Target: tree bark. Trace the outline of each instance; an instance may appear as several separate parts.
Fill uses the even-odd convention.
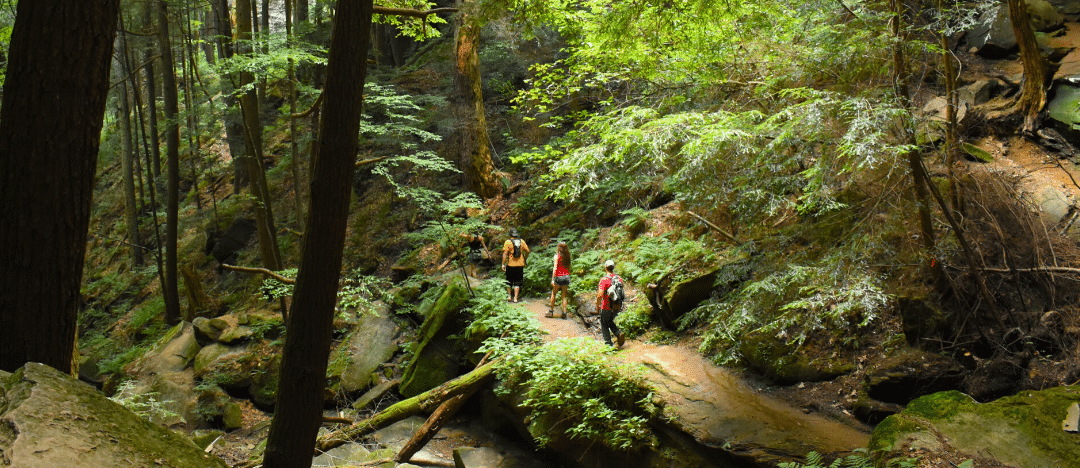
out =
[[[0,370],[13,371],[31,360],[70,373],[97,157],[109,83],[109,69],[119,9],[119,0],[86,0],[78,2],[59,0],[19,1],[9,48],[7,70],[0,112],[0,221],[0,311]]]
[[[179,148],[180,140],[178,116],[178,95],[171,43],[169,31],[168,4],[166,0],[160,0],[158,4],[158,19],[157,36],[162,66],[163,88],[166,146],[167,183],[166,188],[165,282],[162,286],[165,303],[165,322],[170,325],[179,323],[181,316],[179,298],[177,264],[179,183]]]
[[[325,451],[353,440],[365,434],[387,426],[393,423],[421,412],[432,409],[457,396],[472,392],[480,386],[487,382],[493,377],[497,360],[478,367],[472,371],[466,374],[419,395],[398,402],[386,409],[367,419],[342,430],[332,432],[319,438],[316,447],[319,451]]]
[[[125,206],[125,216],[127,224],[127,241],[130,245],[131,254],[133,267],[140,267],[143,263],[142,247],[139,232],[139,223],[134,171],[135,154],[133,143],[130,107],[129,102],[127,80],[123,80],[121,88],[120,110],[121,114],[120,118],[122,137],[122,147],[121,164],[122,168]],[[126,75],[126,70],[121,72]],[[126,69],[122,66],[121,71]]]
[[[1022,130],[1025,134],[1033,135],[1039,124],[1039,115],[1046,103],[1047,98],[1046,92],[1052,79],[1047,61],[1042,57],[1031,25],[1026,3],[1022,0],[1008,0],[1009,13],[1013,31],[1020,49],[1020,53],[1024,71],[1024,80],[1021,94],[1014,108],[1025,116]]]
[[[146,102],[147,116],[149,127],[149,134],[151,142],[152,159],[151,166],[154,177],[160,177],[161,171],[159,128],[157,116],[157,102],[156,75],[153,65],[153,48],[148,41],[144,54],[144,69],[146,81]],[[154,2],[147,2],[143,7],[143,25],[146,31],[152,31],[154,27]]]
[[[272,200],[269,191],[262,162],[262,125],[259,116],[259,101],[256,90],[252,87],[240,97],[241,112],[243,116],[246,150],[244,155],[245,165],[250,181],[250,189],[257,202],[253,208],[256,218],[260,251],[263,265],[270,270],[282,270],[282,262],[276,236],[276,229],[272,211]],[[237,0],[237,39],[242,41],[252,39],[252,0]],[[254,78],[250,73],[240,72],[240,88],[246,88],[254,84]],[[249,46],[241,45],[242,52],[253,53]]]
[[[481,87],[478,52],[480,27],[479,20],[472,10],[476,8],[476,0],[462,0],[456,22],[455,47],[455,94],[453,99],[458,128],[457,137],[452,145],[458,153],[458,160],[463,172],[467,189],[484,199],[493,198],[501,193],[500,182],[496,176],[494,166],[492,162]]]
[[[323,119],[319,134],[319,155],[312,173],[311,205],[305,229],[301,259],[284,348],[277,402],[264,456],[264,468],[310,467],[322,414],[324,385],[331,340],[333,319],[348,217],[354,161],[358,146],[363,85],[366,72],[366,57],[370,39],[372,0],[340,2],[337,7],[328,60],[325,110],[327,118]]]

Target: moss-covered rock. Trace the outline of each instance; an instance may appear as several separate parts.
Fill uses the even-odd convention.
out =
[[[461,352],[457,350],[449,336],[459,332],[463,324],[453,320],[463,309],[469,297],[464,281],[460,276],[454,276],[450,280],[427,316],[419,331],[413,358],[404,372],[399,390],[403,396],[411,397],[437,386],[457,375]],[[453,327],[446,326],[448,322],[455,323]]]
[[[961,388],[965,374],[964,368],[953,358],[930,353],[913,348],[903,348],[884,360],[873,362],[866,375],[867,392],[870,397],[883,402],[901,404],[905,404],[916,397],[942,391]]]
[[[390,359],[398,348],[395,339],[399,331],[399,326],[393,321],[387,304],[378,301],[371,311],[361,312],[356,325],[343,343],[332,353],[327,373],[334,389],[344,393],[354,393],[371,386],[373,374],[380,365]]]
[[[169,466],[179,468],[227,468],[226,464],[219,459],[206,453],[188,438],[144,419],[90,387],[44,365],[30,363],[0,382],[8,401],[0,415],[0,459],[7,465],[23,468],[53,468],[61,466],[102,467],[135,466]]]
[[[873,431],[869,447],[877,466],[884,466],[892,459],[907,459],[910,448],[934,451],[949,449],[958,451],[972,457],[983,456],[990,457],[1006,465],[1022,467],[1052,467],[1073,466],[1080,457],[1080,447],[1075,434],[1064,432],[1061,424],[1070,405],[1080,401],[1080,386],[1069,386],[1040,391],[1026,391],[988,403],[978,403],[968,396],[957,391],[942,392],[924,396],[912,401],[901,413],[887,418]]]
[[[268,359],[259,363],[252,373],[252,382],[249,388],[252,401],[257,405],[262,408],[268,409],[273,407],[276,401],[276,395],[280,379],[280,372],[281,354],[275,354]]]
[[[794,345],[762,332],[752,332],[744,337],[739,344],[744,363],[753,370],[783,385],[801,382],[814,382],[828,380],[852,371],[853,364],[833,357],[825,357],[813,358]]]

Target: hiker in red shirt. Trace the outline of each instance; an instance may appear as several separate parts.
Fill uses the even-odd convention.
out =
[[[606,274],[599,284],[596,299],[596,304],[600,314],[601,332],[606,345],[612,345],[612,332],[616,338],[617,346],[621,348],[625,341],[625,336],[616,325],[614,321],[616,314],[621,310],[622,302],[624,296],[621,277],[614,274],[614,264],[613,260],[607,260],[604,265]],[[618,298],[613,300],[611,292],[617,287]]]
[[[554,317],[554,310],[556,294],[561,291],[562,295],[562,313],[561,317],[565,319],[567,315],[568,305],[568,287],[570,283],[570,271],[571,259],[567,244],[561,240],[557,246],[557,252],[553,259],[552,288],[553,288],[549,302],[548,310],[546,317]]]

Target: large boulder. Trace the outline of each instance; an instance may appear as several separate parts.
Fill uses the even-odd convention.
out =
[[[462,330],[464,319],[461,313],[469,297],[464,280],[459,276],[453,276],[433,305],[418,333],[414,351],[414,357],[404,371],[399,391],[404,397],[412,397],[437,386],[458,375],[459,364],[462,360],[462,354],[450,337]]]
[[[942,392],[921,397],[909,403],[902,413],[887,418],[873,430],[869,446],[876,466],[887,466],[891,460],[907,460],[913,455],[947,452],[960,455],[961,459],[991,458],[1004,466],[1029,467],[1056,467],[1075,466],[1080,457],[1080,447],[1075,433],[1064,432],[1062,423],[1072,405],[1080,401],[1080,386],[1069,386],[1040,391],[1026,391],[988,403],[978,403],[970,397],[957,391]]]
[[[362,311],[357,323],[348,337],[335,351],[331,357],[328,376],[332,381],[336,379],[337,386],[341,392],[352,394],[365,389],[373,383],[372,375],[380,365],[389,360],[398,349],[396,339],[400,327],[391,319],[389,306],[381,301],[375,303],[370,310]]]
[[[186,437],[141,418],[119,404],[108,399],[93,388],[42,364],[30,363],[14,373],[4,376],[0,384],[0,465],[24,468],[87,467],[146,467],[169,466],[179,468],[225,468],[229,465],[206,453]]]
[[[967,32],[966,37],[969,46],[975,49],[976,53],[986,58],[997,59],[1004,58],[1013,52],[1017,47],[1017,43],[1009,17],[1008,8],[1004,1],[1000,3],[986,12],[972,29]],[[1050,31],[1062,28],[1065,17],[1046,0],[1025,0],[1027,4],[1032,26],[1035,31]]]
[[[810,345],[798,346],[778,339],[770,333],[752,332],[740,340],[739,348],[744,362],[748,367],[781,385],[787,385],[803,382],[815,382],[829,380],[849,372],[853,369],[853,365],[839,357],[828,357],[831,353],[811,353],[805,352]],[[826,357],[811,357],[811,354],[820,354]]]
[[[154,400],[153,404],[160,404],[164,411],[152,413],[150,417],[153,422],[169,426],[196,420],[197,396],[193,389],[195,380],[194,371],[190,367],[201,349],[195,336],[195,330],[190,322],[182,322],[171,329],[158,341],[148,353],[135,362],[135,373],[138,377],[133,384],[125,388],[117,397],[136,400],[146,404],[151,404],[150,399]]]
[[[907,348],[888,358],[872,363],[866,374],[866,388],[868,396],[879,401],[888,403],[905,404],[916,397],[941,391],[961,388],[965,375],[965,370],[957,361],[949,357],[921,351],[914,348]]]

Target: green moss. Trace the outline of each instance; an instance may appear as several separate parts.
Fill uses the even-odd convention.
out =
[[[964,406],[975,404],[975,401],[969,396],[958,391],[953,390],[931,394],[916,399],[909,403],[905,409],[904,414],[912,415],[930,419],[947,418],[949,415],[954,414]]]

